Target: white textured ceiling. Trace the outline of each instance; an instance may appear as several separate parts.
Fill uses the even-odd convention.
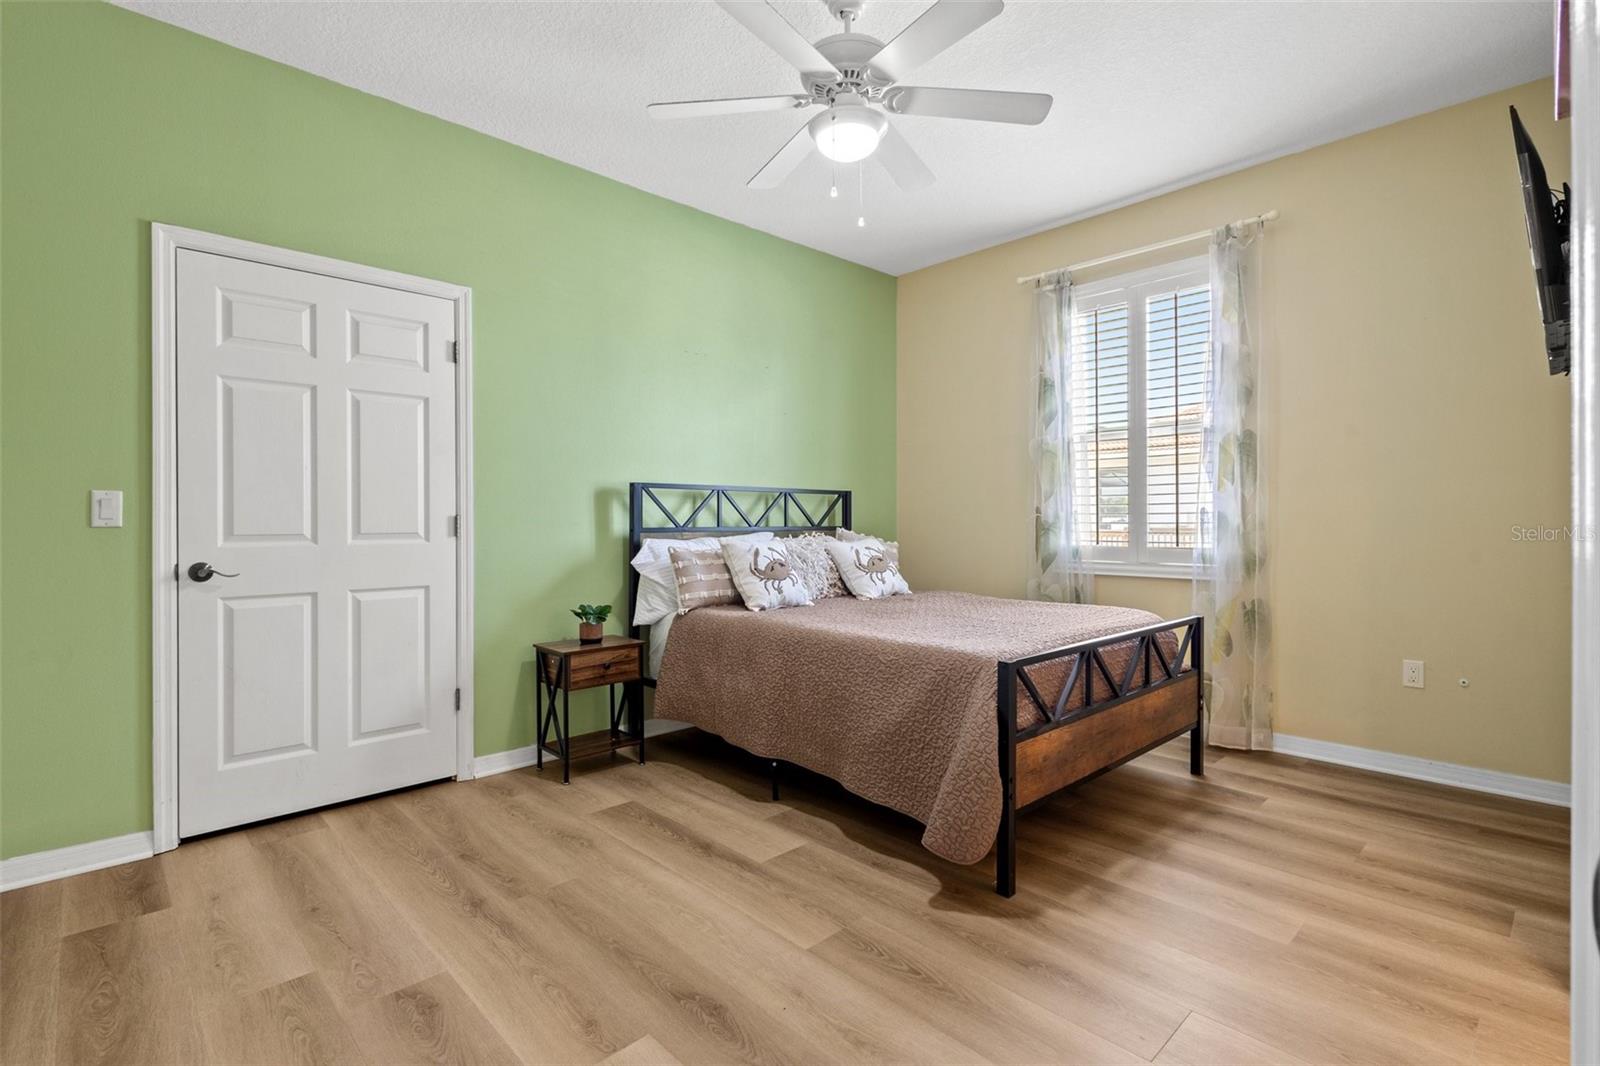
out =
[[[902,273],[1117,203],[1545,76],[1551,72],[1551,13],[1546,2],[1275,2],[1243,0],[1094,3],[1015,0],[995,19],[911,75],[906,83],[1050,92],[1056,105],[1042,126],[1018,127],[909,116],[892,119],[939,178],[929,190],[903,194],[870,159],[863,170],[866,228],[857,228],[855,168],[841,167],[841,199],[828,199],[829,164],[814,153],[779,190],[751,191],[743,183],[805,120],[798,112],[772,112],[662,123],[645,116],[650,101],[798,92],[799,76],[709,0],[490,3],[298,2],[225,3],[118,0],[129,8],[723,217],[887,272]],[[928,4],[870,0],[856,30],[888,41]],[[838,31],[822,0],[782,0],[774,6],[811,41]]]

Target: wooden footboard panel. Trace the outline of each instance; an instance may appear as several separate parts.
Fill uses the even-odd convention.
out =
[[[1197,719],[1199,678],[1191,672],[1161,687],[1140,693],[1088,716],[1016,742],[1016,804],[1022,808],[1054,792],[1092,776],[1194,728]]]
[[[1189,616],[996,664],[999,774],[1002,788],[1002,808],[995,849],[996,891],[1007,898],[1016,892],[1016,817],[1021,809],[1056,792],[1112,768],[1164,742],[1190,733],[1190,773],[1203,774],[1205,733],[1202,699],[1204,684],[1204,622],[1200,616]],[[1068,680],[1052,704],[1028,672],[1030,667],[1060,661],[1070,662]],[[1044,721],[1023,730],[1017,729],[1019,695],[1030,700]],[[1115,674],[1104,655],[1110,648],[1131,645],[1134,651]],[[1082,678],[1083,706],[1070,710],[1067,703]]]

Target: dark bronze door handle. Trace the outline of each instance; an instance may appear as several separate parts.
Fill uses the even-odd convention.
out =
[[[189,567],[187,572],[190,579],[196,582],[205,582],[216,576],[231,578],[240,576],[236,573],[229,573],[213,569],[209,563],[202,561],[193,564]]]

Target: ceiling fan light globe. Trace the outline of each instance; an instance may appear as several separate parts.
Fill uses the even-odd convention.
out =
[[[883,116],[863,104],[837,105],[818,115],[809,124],[810,133],[820,152],[827,158],[838,163],[852,163],[867,158],[875,151],[887,125]]]

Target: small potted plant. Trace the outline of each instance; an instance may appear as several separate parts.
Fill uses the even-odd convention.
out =
[[[600,643],[603,638],[603,626],[612,609],[610,605],[599,605],[581,604],[570,612],[580,620],[579,631],[580,643],[589,644]]]

